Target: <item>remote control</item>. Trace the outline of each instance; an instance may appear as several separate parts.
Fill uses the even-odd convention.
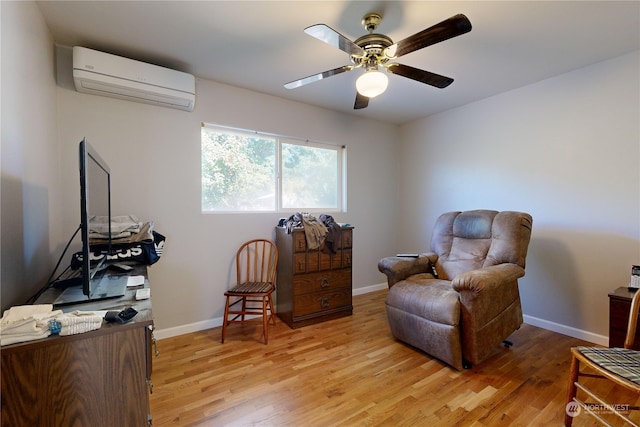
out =
[[[432,274],[434,277],[434,278],[438,279],[438,274],[435,265],[433,263],[429,262],[429,265],[431,269],[432,273]]]
[[[136,316],[138,312],[133,307],[129,307],[121,311],[108,311],[105,315],[104,319],[110,323],[114,323],[123,324],[128,322]]]

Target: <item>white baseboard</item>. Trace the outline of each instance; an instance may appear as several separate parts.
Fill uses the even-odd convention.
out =
[[[385,289],[388,289],[388,286],[386,282],[378,284],[369,286],[366,287],[353,289],[352,294],[353,296],[360,295]]]
[[[525,323],[575,338],[587,341],[604,346],[608,346],[609,341],[609,337],[607,336],[597,334],[587,331],[564,325],[527,315],[523,315],[524,321]]]
[[[182,325],[175,327],[163,329],[154,329],[154,335],[156,339],[162,339],[190,333],[222,326],[222,317],[211,319],[203,321]]]
[[[550,321],[538,318],[532,316],[524,315],[524,322],[531,325],[562,334],[604,346],[608,346],[608,337]],[[222,317],[202,321],[170,328],[154,330],[154,334],[157,339],[162,339],[222,326]],[[360,288],[353,289],[352,294],[354,296],[387,289],[387,282]]]
[[[165,329],[158,329],[154,330],[154,336],[158,339],[162,339],[199,331],[222,326],[222,317],[210,319],[207,320]],[[387,289],[387,282],[366,287],[353,289],[352,294],[354,296],[368,293],[380,290]]]

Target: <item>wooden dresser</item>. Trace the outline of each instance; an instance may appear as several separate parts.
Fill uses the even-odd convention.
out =
[[[97,427],[130,426],[140,427],[151,425],[149,394],[152,390],[151,379],[153,338],[152,334],[153,322],[150,299],[135,301],[135,289],[131,289],[121,298],[112,299],[63,307],[63,311],[119,310],[132,305],[139,313],[127,324],[105,324],[99,329],[84,333],[66,336],[53,336],[39,340],[4,346],[1,351],[1,427],[26,427],[88,426]],[[56,299],[56,290],[51,288],[36,302],[47,303]],[[138,266],[131,274],[145,276],[145,287],[149,287],[145,266]]]
[[[619,287],[608,294],[609,298],[609,310],[610,314],[609,323],[609,347],[623,347],[626,336],[629,319],[629,315],[631,303],[634,293],[629,291],[627,287]],[[635,339],[632,348],[640,351],[640,327],[637,326]],[[638,322],[640,325],[640,317]]]
[[[313,250],[308,250],[304,228],[295,228],[290,235],[285,227],[276,227],[276,241],[279,253],[276,287],[276,314],[291,327],[295,328],[331,319],[352,315],[352,257],[353,227],[342,227],[339,239],[333,244],[335,252],[328,253],[321,248]]]

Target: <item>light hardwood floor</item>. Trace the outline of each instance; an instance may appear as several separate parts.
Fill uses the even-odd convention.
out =
[[[570,347],[589,343],[525,324],[509,338],[515,345],[511,348],[497,347],[495,355],[479,366],[460,372],[394,339],[387,324],[384,301],[388,291],[384,290],[354,297],[354,316],[292,330],[280,320],[270,329],[268,346],[261,342],[260,330],[251,325],[228,327],[225,343],[220,345],[221,327],[160,340],[158,344],[160,355],[154,359],[151,404],[154,426],[480,426],[563,426]],[[615,403],[630,403],[626,393],[603,383],[601,389]],[[575,418],[574,426],[590,426],[599,424],[582,414]]]

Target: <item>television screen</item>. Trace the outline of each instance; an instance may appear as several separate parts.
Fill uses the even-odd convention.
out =
[[[106,266],[107,256],[110,251],[111,240],[110,181],[110,169],[106,163],[91,146],[83,139],[80,144],[79,153],[81,200],[81,232],[83,244],[82,249],[82,274],[84,278],[96,279],[96,274],[102,274]],[[83,280],[83,293],[90,298],[92,291],[91,286],[92,280]]]
[[[126,290],[127,277],[120,274],[109,274],[106,269],[108,265],[108,256],[111,250],[111,229],[110,168],[91,145],[84,138],[79,144],[80,200],[80,209],[82,248],[81,286],[67,288],[53,304],[58,306],[68,304],[123,296]]]

